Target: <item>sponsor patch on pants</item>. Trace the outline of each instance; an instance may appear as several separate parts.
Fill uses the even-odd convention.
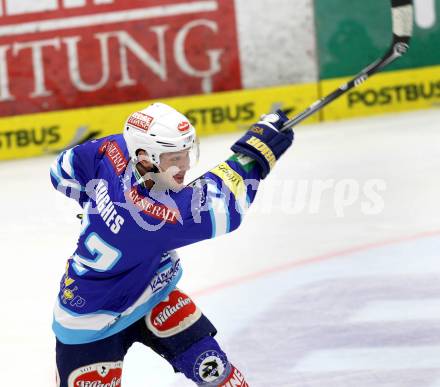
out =
[[[146,323],[149,329],[158,337],[169,337],[183,331],[195,323],[201,316],[201,312],[189,296],[177,289],[174,289],[169,295],[167,299],[156,305],[146,317]]]
[[[109,362],[97,363],[81,367],[75,370],[69,375],[68,382],[68,387],[117,387],[121,386],[122,369],[123,363],[121,360],[116,362]]]

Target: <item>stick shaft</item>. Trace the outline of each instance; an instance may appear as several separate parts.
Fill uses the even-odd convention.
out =
[[[351,80],[321,99],[315,102],[302,112],[290,119],[283,127],[280,131],[285,131],[295,126],[353,88],[358,86],[364,82],[370,77],[384,68],[406,53],[409,47],[409,42],[412,34],[413,18],[413,9],[412,0],[391,0],[393,24],[393,41],[391,47],[385,55],[368,66],[364,69],[355,77]]]

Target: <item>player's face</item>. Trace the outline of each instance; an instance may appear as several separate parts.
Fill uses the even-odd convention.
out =
[[[183,150],[183,151],[163,153],[160,156],[160,168],[164,171],[166,171],[173,167],[177,167],[178,168],[177,172],[173,176],[174,180],[179,184],[183,184],[186,172],[190,169],[190,159],[189,150]]]

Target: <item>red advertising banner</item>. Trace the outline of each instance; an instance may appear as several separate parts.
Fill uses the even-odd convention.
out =
[[[0,116],[6,116],[168,97],[237,89],[241,88],[240,68],[237,39],[234,0],[44,0],[0,0]]]

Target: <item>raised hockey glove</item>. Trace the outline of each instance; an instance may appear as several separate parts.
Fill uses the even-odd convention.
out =
[[[255,160],[260,165],[262,173],[262,180],[266,177],[282,154],[291,146],[294,138],[294,132],[290,129],[284,132],[279,131],[288,120],[288,118],[280,109],[273,113],[262,116],[260,121],[253,125],[231,148],[234,152],[243,154],[248,156]]]

